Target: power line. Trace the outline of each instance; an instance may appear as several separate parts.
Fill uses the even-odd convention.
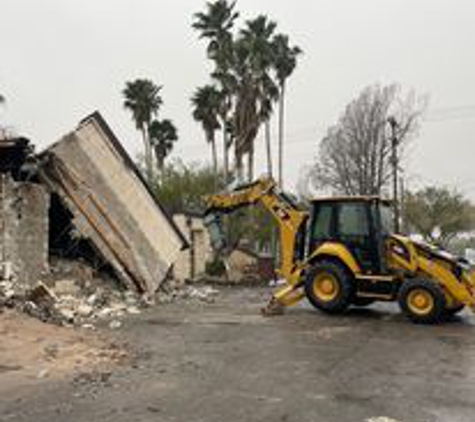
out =
[[[469,104],[465,105],[454,106],[434,109],[422,120],[428,122],[441,122],[445,121],[456,120],[471,119],[475,117],[475,105]]]
[[[464,105],[437,108],[428,113],[422,120],[427,123],[436,123],[448,121],[471,119],[475,119],[475,104],[468,104]],[[295,128],[285,132],[285,142],[293,144],[308,144],[313,143],[318,144],[317,134],[326,128],[321,125],[310,125]],[[193,151],[204,148],[202,147],[207,145],[202,141],[203,145],[193,145],[185,147],[187,151]],[[314,134],[315,138],[311,139],[306,137],[306,134],[311,132]],[[307,138],[302,140],[299,135],[303,135]],[[276,137],[276,132],[271,134]]]

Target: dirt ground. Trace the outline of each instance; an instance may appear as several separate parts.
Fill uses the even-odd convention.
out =
[[[0,314],[0,395],[7,395],[10,391],[27,387],[40,386],[49,380],[60,380],[66,377],[80,374],[90,368],[98,366],[102,367],[113,366],[126,358],[126,353],[120,346],[115,344],[112,337],[92,333],[85,329],[68,328],[44,323],[27,315],[9,310],[3,310]]]
[[[0,421],[75,422],[114,421],[215,422],[232,421],[333,422],[473,422],[475,405],[475,319],[467,312],[458,319],[441,326],[419,326],[408,323],[393,305],[379,305],[364,309],[356,309],[341,317],[324,316],[305,304],[290,310],[285,315],[271,318],[260,317],[258,310],[268,297],[269,288],[226,288],[222,287],[214,303],[183,301],[157,306],[140,315],[129,317],[117,332],[102,328],[101,337],[115,336],[128,345],[129,359],[108,370],[100,363],[55,377],[36,378],[38,367],[31,372],[34,382],[10,384],[4,381],[15,371],[1,370]],[[11,353],[9,361],[3,343],[0,352],[2,366],[24,365],[12,359],[21,352]],[[83,340],[89,344],[89,335]]]

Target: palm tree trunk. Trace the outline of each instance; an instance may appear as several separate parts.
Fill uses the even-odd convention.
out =
[[[217,154],[216,141],[213,133],[209,138],[209,142],[211,146],[212,156],[213,173],[214,179],[213,185],[215,190],[218,188],[218,159]]]
[[[279,136],[278,147],[278,181],[279,187],[283,190],[283,171],[284,139],[284,116],[285,94],[285,82],[281,82],[281,90],[279,102],[279,131],[278,138]]]
[[[229,182],[228,181],[229,175],[229,152],[227,136],[226,129],[223,124],[223,157],[224,177],[225,183]]]
[[[148,132],[145,124],[141,128],[144,145],[144,148],[146,172],[146,178],[149,183],[151,183],[153,176],[153,171],[152,152],[151,147],[148,136]]]
[[[235,152],[235,175],[238,182],[238,183],[242,183],[243,181],[243,155],[242,151],[238,150],[237,145],[236,143],[234,148]]]
[[[265,139],[266,143],[267,165],[267,169],[268,175],[269,177],[273,177],[272,155],[271,146],[270,124],[270,119],[265,121]]]
[[[218,170],[218,163],[217,150],[215,138],[214,133],[210,133],[208,136],[208,142],[211,146],[212,158],[213,172],[215,177],[217,176]]]
[[[252,182],[254,179],[254,144],[252,144],[248,152],[248,182]]]

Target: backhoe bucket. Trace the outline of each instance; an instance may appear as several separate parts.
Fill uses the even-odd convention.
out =
[[[226,246],[226,238],[223,229],[222,219],[220,214],[209,213],[205,216],[204,220],[204,224],[208,231],[210,238],[211,245],[214,250],[219,252],[224,250]]]

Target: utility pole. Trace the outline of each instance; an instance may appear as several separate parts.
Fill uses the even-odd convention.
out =
[[[399,211],[398,190],[398,164],[399,166],[398,158],[397,149],[399,142],[397,131],[399,127],[399,124],[394,116],[390,116],[387,120],[390,126],[391,130],[391,161],[393,173],[393,195],[394,223],[394,229],[397,234],[400,229],[400,215]]]
[[[405,213],[406,206],[405,202],[407,186],[403,176],[401,176],[399,180],[399,195],[400,199],[399,204],[400,224],[400,228],[402,232],[403,233],[407,233],[407,231]]]

